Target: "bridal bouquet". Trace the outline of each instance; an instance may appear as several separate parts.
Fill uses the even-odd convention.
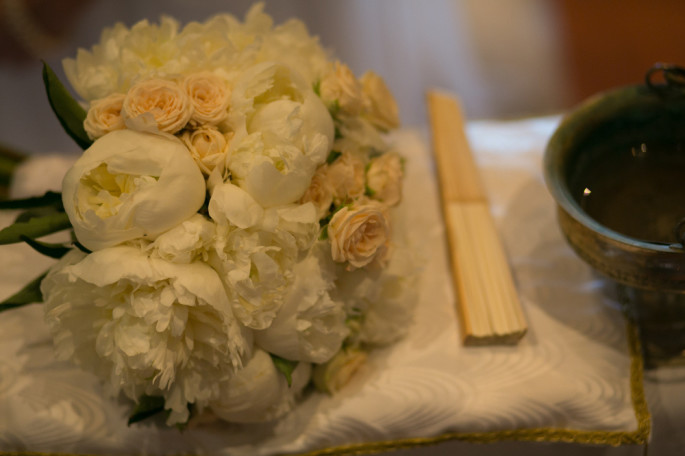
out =
[[[402,222],[395,213],[402,196],[403,159],[391,148],[387,133],[398,126],[397,105],[381,77],[369,71],[358,79],[344,63],[333,61],[300,21],[292,20],[276,26],[258,3],[242,22],[227,14],[184,26],[165,16],[158,25],[143,21],[130,28],[120,24],[104,30],[99,43],[63,63],[68,80],[82,101],[76,102],[47,65],[43,75],[52,108],[67,132],[86,150],[65,175],[61,193],[0,203],[0,207],[25,209],[14,224],[0,232],[0,243],[23,241],[60,260],[45,274],[2,304],[2,310],[42,300],[58,358],[71,361],[99,377],[110,393],[129,397],[136,405],[130,422],[164,411],[167,425],[182,425],[195,415],[210,414],[229,422],[251,423],[276,419],[291,410],[308,384],[332,393],[343,386],[374,346],[389,344],[402,336],[411,320],[415,271],[410,250],[393,234]],[[73,230],[71,243],[50,244],[35,238],[64,229]]]

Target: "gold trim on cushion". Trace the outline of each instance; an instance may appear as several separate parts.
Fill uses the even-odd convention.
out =
[[[325,449],[295,455],[298,456],[343,456],[379,453],[383,451],[405,449],[433,445],[450,441],[459,441],[473,443],[493,443],[507,441],[548,442],[558,442],[615,446],[628,445],[647,445],[651,430],[651,418],[644,392],[643,377],[643,356],[638,331],[635,325],[627,320],[627,339],[631,359],[630,370],[630,382],[631,398],[638,425],[636,431],[590,431],[555,428],[533,428],[484,432],[457,432],[445,433],[435,437],[406,439],[391,441],[365,443]]]

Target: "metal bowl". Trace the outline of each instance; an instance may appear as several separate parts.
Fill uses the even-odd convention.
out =
[[[685,97],[664,92],[645,86],[630,86],[600,94],[586,101],[563,119],[547,145],[544,158],[545,179],[549,190],[557,203],[559,224],[568,242],[580,257],[601,273],[622,284],[640,289],[667,292],[685,293],[685,252],[682,243],[685,214],[685,206],[668,214],[655,213],[659,207],[675,203],[674,198],[685,198],[685,174],[676,177],[682,184],[680,188],[663,190],[658,173],[642,176],[640,164],[633,163],[630,175],[621,176],[625,169],[621,162],[642,154],[664,169],[664,173],[685,170],[685,124]],[[606,209],[599,213],[589,214],[586,196],[593,192],[584,183],[593,174],[595,183],[610,179],[619,184],[624,177],[623,187],[591,197],[602,203],[601,197],[611,199],[598,206]],[[649,233],[641,233],[642,225],[655,224],[656,218],[661,221]],[[644,190],[639,198],[630,192],[630,188]],[[611,215],[619,205],[623,207],[623,212]]]
[[[652,85],[621,88],[595,96],[585,102],[563,119],[548,143],[544,158],[544,170],[547,187],[557,203],[559,225],[569,244],[580,257],[600,273],[611,279],[608,289],[617,298],[626,314],[639,328],[647,367],[685,365],[685,193],[685,96],[682,91],[656,90]],[[649,159],[652,166],[641,167]],[[603,188],[597,193],[593,186]],[[591,205],[588,198],[595,198]],[[663,183],[670,180],[670,186]]]

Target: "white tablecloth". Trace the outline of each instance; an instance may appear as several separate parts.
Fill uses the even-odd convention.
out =
[[[550,454],[552,444],[555,454],[643,454],[642,444],[628,445],[616,448],[558,441],[595,442],[629,440],[639,434],[639,414],[633,403],[636,383],[631,386],[631,358],[625,322],[602,280],[577,258],[563,240],[556,224],[554,205],[542,181],[541,163],[544,146],[559,118],[544,118],[513,122],[472,122],[468,131],[491,200],[493,213],[507,250],[530,330],[518,346],[465,348],[460,344],[433,164],[426,130],[406,130],[397,135],[398,145],[408,158],[404,210],[410,223],[407,235],[425,260],[417,314],[407,338],[391,348],[374,353],[369,362],[344,390],[334,397],[317,394],[309,395],[293,414],[271,426],[245,427],[212,425],[180,432],[144,424],[128,428],[125,423],[127,405],[101,395],[97,380],[67,364],[53,361],[49,335],[42,321],[40,305],[0,313],[0,450],[108,454],[177,454],[190,452],[212,454],[266,454],[313,451],[347,446],[348,451],[385,450],[429,443],[439,445],[402,451],[397,454],[504,454]],[[42,271],[49,262],[22,245],[0,246],[0,298],[7,296]],[[681,454],[685,447],[681,436],[662,440],[664,434],[683,426],[682,413],[666,408],[654,429],[663,451],[649,454]],[[675,383],[658,387],[648,384],[648,400],[662,411],[672,392],[685,392],[685,386]],[[32,176],[43,158],[26,165],[23,181],[32,185],[15,192],[39,191]],[[514,442],[510,440],[541,440],[555,443]],[[49,177],[44,171],[37,174],[46,183]],[[0,225],[9,224],[9,215],[4,215]],[[481,445],[468,442],[500,442]]]

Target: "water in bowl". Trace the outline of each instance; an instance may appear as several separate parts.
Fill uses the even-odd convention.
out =
[[[659,144],[639,142],[602,151],[598,150],[591,154],[595,158],[584,165],[576,175],[573,186],[574,196],[585,212],[602,225],[624,235],[638,240],[670,244],[681,242],[675,228],[685,219],[685,151],[681,144]]]

